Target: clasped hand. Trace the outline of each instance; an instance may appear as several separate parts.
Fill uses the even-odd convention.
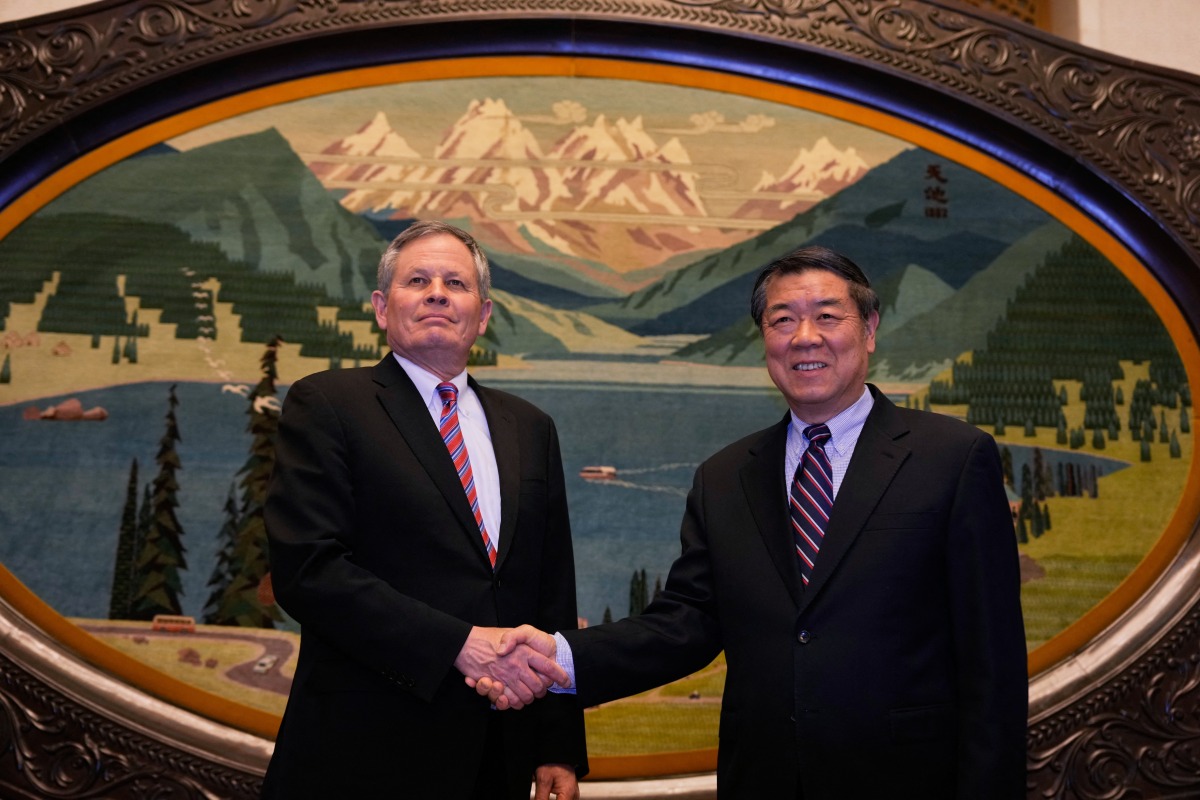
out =
[[[465,677],[466,683],[483,696],[487,696],[497,709],[518,709],[545,695],[549,688],[556,684],[565,688],[570,686],[569,675],[555,662],[556,646],[554,637],[528,625],[512,629],[473,627],[454,665]]]

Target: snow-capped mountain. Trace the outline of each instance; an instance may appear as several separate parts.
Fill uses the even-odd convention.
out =
[[[779,178],[768,172],[764,172],[754,190],[765,196],[746,201],[736,215],[744,218],[788,220],[858,180],[869,171],[870,165],[851,147],[841,151],[825,137],[820,137],[811,149],[802,148],[788,169]]]
[[[309,167],[322,183],[331,188],[343,185],[355,185],[365,182],[395,182],[403,179],[411,168],[402,161],[419,161],[421,157],[403,138],[393,130],[384,112],[378,112],[374,118],[354,134],[334,142],[322,150],[322,154],[336,159],[328,161],[315,160],[309,163]],[[402,162],[394,163],[393,158]]]
[[[675,136],[660,144],[645,128],[641,117],[612,119],[602,114],[573,128],[546,150],[502,99],[472,100],[464,114],[447,130],[429,159],[414,151],[381,112],[354,134],[329,144],[309,166],[328,188],[346,192],[339,202],[354,213],[389,219],[420,218],[469,219],[474,234],[491,250],[560,265],[625,293],[653,279],[653,267],[686,261],[689,254],[730,247],[754,232],[704,223],[710,216],[698,186],[699,175],[684,144]],[[735,216],[759,219],[789,219],[816,200],[859,178],[868,167],[852,148],[841,152],[824,138],[800,154],[780,179],[766,174],[756,190],[771,196],[749,200]]]

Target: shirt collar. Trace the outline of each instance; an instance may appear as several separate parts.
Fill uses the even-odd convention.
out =
[[[831,440],[826,446],[841,454],[852,452],[858,438],[873,407],[874,399],[868,388],[864,385],[862,395],[851,405],[825,423],[830,430]],[[794,412],[790,412],[792,429],[803,440],[803,431],[811,424],[800,419]],[[803,445],[807,447],[808,441],[804,440]]]
[[[444,381],[434,374],[397,353],[393,352],[394,357],[414,384],[420,395],[426,399],[427,406],[432,410],[440,411],[442,407],[442,402],[436,386],[444,382],[453,383],[458,391],[461,407],[461,399],[467,387],[467,374],[466,369],[448,381]]]

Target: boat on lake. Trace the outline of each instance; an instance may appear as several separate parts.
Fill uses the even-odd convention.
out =
[[[614,466],[602,465],[586,466],[582,468],[579,474],[581,478],[588,480],[606,480],[615,478],[617,474],[617,470]]]

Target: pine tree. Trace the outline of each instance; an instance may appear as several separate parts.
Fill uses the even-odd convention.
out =
[[[0,384],[7,384],[11,383],[11,354],[6,353],[2,366],[0,366]]]
[[[232,552],[230,570],[232,577],[213,614],[215,624],[270,628],[283,618],[270,593],[261,590],[270,585],[266,580],[269,568],[264,512],[268,482],[275,463],[275,441],[279,419],[276,391],[278,348],[284,343],[282,337],[277,336],[268,342],[260,363],[262,377],[250,395],[248,413],[250,420],[247,429],[252,438],[249,457],[240,471],[241,503],[236,544]]]
[[[233,580],[232,566],[239,526],[236,484],[231,484],[224,508],[225,521],[217,535],[219,550],[212,574],[207,584],[212,589],[203,611],[203,620],[209,624],[219,624],[217,617],[221,601]]]
[[[115,556],[109,611],[109,619],[120,620],[129,618],[135,578],[135,559],[137,555],[138,467],[138,459],[132,458],[130,472]]]
[[[641,614],[648,604],[648,588],[646,571],[643,569],[639,571],[635,570],[631,579],[630,588],[630,608],[629,617],[637,616]]]
[[[143,487],[141,503],[139,507],[134,546],[134,553],[140,555],[148,537],[153,518],[153,497],[151,491],[151,486],[148,482]],[[135,578],[133,587],[136,591],[139,580],[135,558],[134,571]],[[130,599],[132,614],[132,595]]]
[[[152,510],[149,528],[136,563],[138,579],[131,610],[131,618],[148,620],[157,614],[181,614],[180,597],[183,593],[179,571],[186,569],[185,550],[182,539],[184,533],[175,513],[178,503],[177,495],[179,488],[175,475],[181,466],[175,444],[182,440],[175,413],[178,402],[175,391],[176,386],[172,385],[169,391],[165,430],[156,458],[160,470],[153,481]]]
[[[1169,456],[1172,458],[1182,458],[1181,445],[1176,432],[1172,430],[1170,435],[1169,450]]]
[[[1035,447],[1033,451],[1033,463],[1032,472],[1034,492],[1034,500],[1043,501],[1052,491],[1050,481],[1051,477],[1047,468],[1042,450]]]
[[[607,624],[613,622],[613,618],[612,613],[610,607],[606,605],[603,615],[602,619],[602,623]]]
[[[635,569],[630,581],[629,594],[629,611],[628,616],[633,617],[641,613],[642,608],[639,605],[639,599],[642,593],[639,584],[639,573]]]
[[[114,343],[111,360],[111,363],[115,365],[120,363],[121,356],[120,337],[116,336],[114,339]]]

